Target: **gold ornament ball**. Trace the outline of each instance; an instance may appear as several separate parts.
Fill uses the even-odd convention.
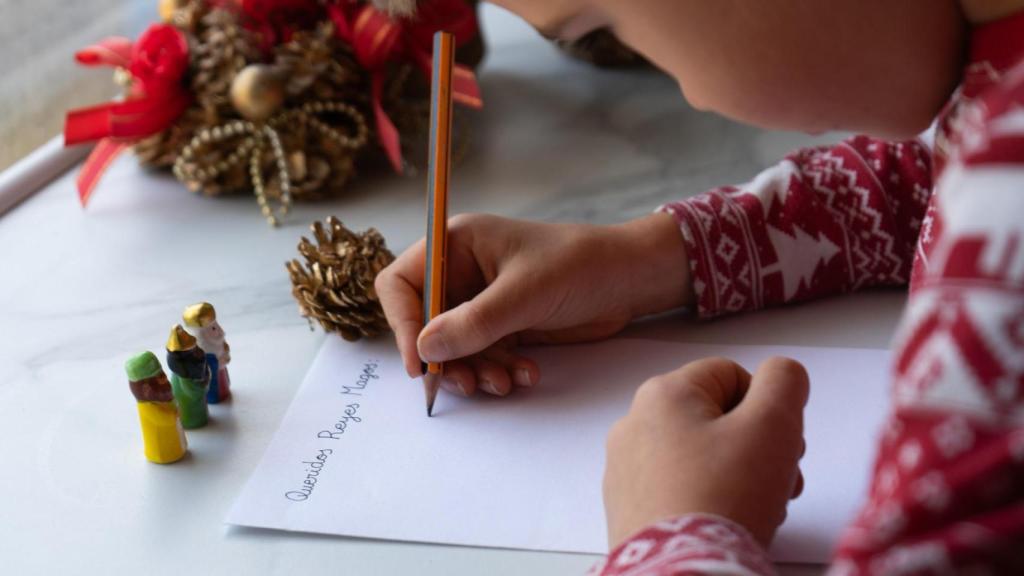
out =
[[[245,67],[233,79],[230,90],[230,99],[236,110],[244,117],[253,121],[262,121],[271,117],[281,106],[284,100],[284,89],[279,74],[269,66],[260,64],[253,64]]]

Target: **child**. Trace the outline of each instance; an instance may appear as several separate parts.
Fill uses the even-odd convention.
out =
[[[471,395],[477,388],[498,395],[539,382],[538,366],[514,351],[517,344],[577,341],[608,337],[637,316],[686,306],[705,317],[877,286],[910,284],[909,302],[894,343],[893,408],[881,438],[867,503],[839,543],[832,573],[1024,573],[1024,0],[837,0],[816,2],[733,0],[500,0],[547,35],[568,38],[608,26],[627,44],[676,78],[692,104],[758,125],[812,131],[843,128],[903,140],[891,142],[860,135],[835,146],[798,151],[748,184],[718,189],[662,208],[658,213],[625,224],[604,227],[523,222],[476,214],[452,219],[449,242],[449,302],[459,304],[421,329],[422,242],[412,247],[378,277],[377,288],[410,376],[418,376],[420,359],[447,362],[447,391]],[[595,571],[604,574],[771,573],[765,550],[785,514],[786,501],[801,490],[802,415],[808,384],[800,365],[785,359],[769,360],[752,375],[726,359],[706,359],[653,379],[639,387],[631,411],[609,434],[605,502],[612,553]],[[911,138],[937,117],[934,144]]]

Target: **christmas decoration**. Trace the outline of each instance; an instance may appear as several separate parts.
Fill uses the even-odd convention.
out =
[[[146,351],[132,357],[125,364],[130,389],[136,401],[142,431],[145,457],[151,462],[163,464],[175,462],[183,457],[187,450],[187,443],[179,416],[179,412],[172,393],[172,388],[157,358],[152,352]]]
[[[199,346],[205,354],[206,363],[209,368],[211,379],[207,398],[208,404],[216,404],[229,398],[231,394],[230,381],[227,365],[231,361],[230,348],[225,339],[225,334],[216,317],[216,312],[213,306],[205,301],[188,306],[183,313],[184,329],[196,339]]]
[[[380,233],[372,228],[358,234],[349,230],[334,216],[327,218],[326,223],[316,222],[311,227],[316,244],[303,237],[297,247],[305,262],[294,260],[286,264],[293,286],[292,292],[299,305],[300,313],[310,321],[315,320],[328,332],[337,332],[347,340],[353,341],[363,337],[373,337],[387,330],[388,326],[373,284],[378,273],[394,260],[394,255],[388,250]]]
[[[365,0],[159,0],[161,23],[152,25],[137,41],[110,37],[75,54],[82,65],[113,67],[124,92],[122,100],[69,112],[65,129],[66,144],[97,142],[78,178],[80,201],[85,205],[104,170],[118,154],[132,147],[143,165],[170,170],[191,191],[211,195],[252,191],[266,220],[275,225],[295,200],[317,199],[341,193],[359,168],[388,163],[398,173],[407,167],[402,150],[411,150],[427,124],[431,37],[440,28],[454,33],[459,50],[453,98],[470,108],[482,105],[472,69],[483,53],[473,0],[430,0],[420,2],[414,14],[403,16],[387,14]]]
[[[174,397],[180,409],[182,426],[186,429],[200,428],[208,424],[209,414],[207,396],[211,379],[211,373],[206,361],[204,352],[198,346],[195,338],[188,333],[181,325],[175,325],[171,330],[166,347],[168,367],[172,374],[171,383]]]
[[[284,101],[284,73],[270,66],[259,64],[251,64],[239,71],[232,81],[230,89],[230,100],[235,109],[244,117],[257,122],[266,120],[281,107]]]

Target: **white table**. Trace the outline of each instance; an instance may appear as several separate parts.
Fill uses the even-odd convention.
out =
[[[393,543],[227,528],[221,519],[261,455],[324,336],[311,331],[296,311],[284,265],[310,221],[334,213],[355,230],[375,225],[398,252],[423,234],[423,179],[382,176],[361,179],[345,197],[326,203],[299,206],[285,227],[273,231],[263,222],[252,198],[208,199],[191,195],[167,175],[146,173],[127,155],[109,170],[87,211],[79,208],[70,172],[0,219],[0,484],[0,571],[11,575],[74,573],[133,574],[581,574],[594,559],[586,556]],[[473,152],[455,171],[452,212],[484,211],[529,218],[609,223],[646,213],[662,201],[695,193],[713,185],[744,180],[794,146],[812,141],[806,137],[753,130],[687,108],[671,80],[653,73],[601,71],[567,59],[509,14],[489,6],[483,9],[490,54],[481,75],[487,110],[475,120]],[[147,348],[162,356],[168,331],[186,305],[200,299],[214,302],[232,348],[235,401],[213,409],[215,425],[189,433],[191,457],[172,466],[152,465],[143,458],[137,417],[122,366],[126,357]],[[903,295],[892,292],[861,295],[698,325],[674,315],[628,328],[632,335],[691,341],[885,347],[897,318]]]

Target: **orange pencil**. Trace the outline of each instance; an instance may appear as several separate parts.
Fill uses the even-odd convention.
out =
[[[454,64],[454,38],[451,33],[440,31],[433,36],[433,63],[432,98],[430,124],[430,147],[428,164],[427,219],[424,290],[424,326],[444,311],[447,232],[447,202],[450,168],[452,93],[451,87],[452,71]],[[431,416],[443,372],[443,364],[431,362],[423,366],[423,379],[426,396],[427,415]]]

